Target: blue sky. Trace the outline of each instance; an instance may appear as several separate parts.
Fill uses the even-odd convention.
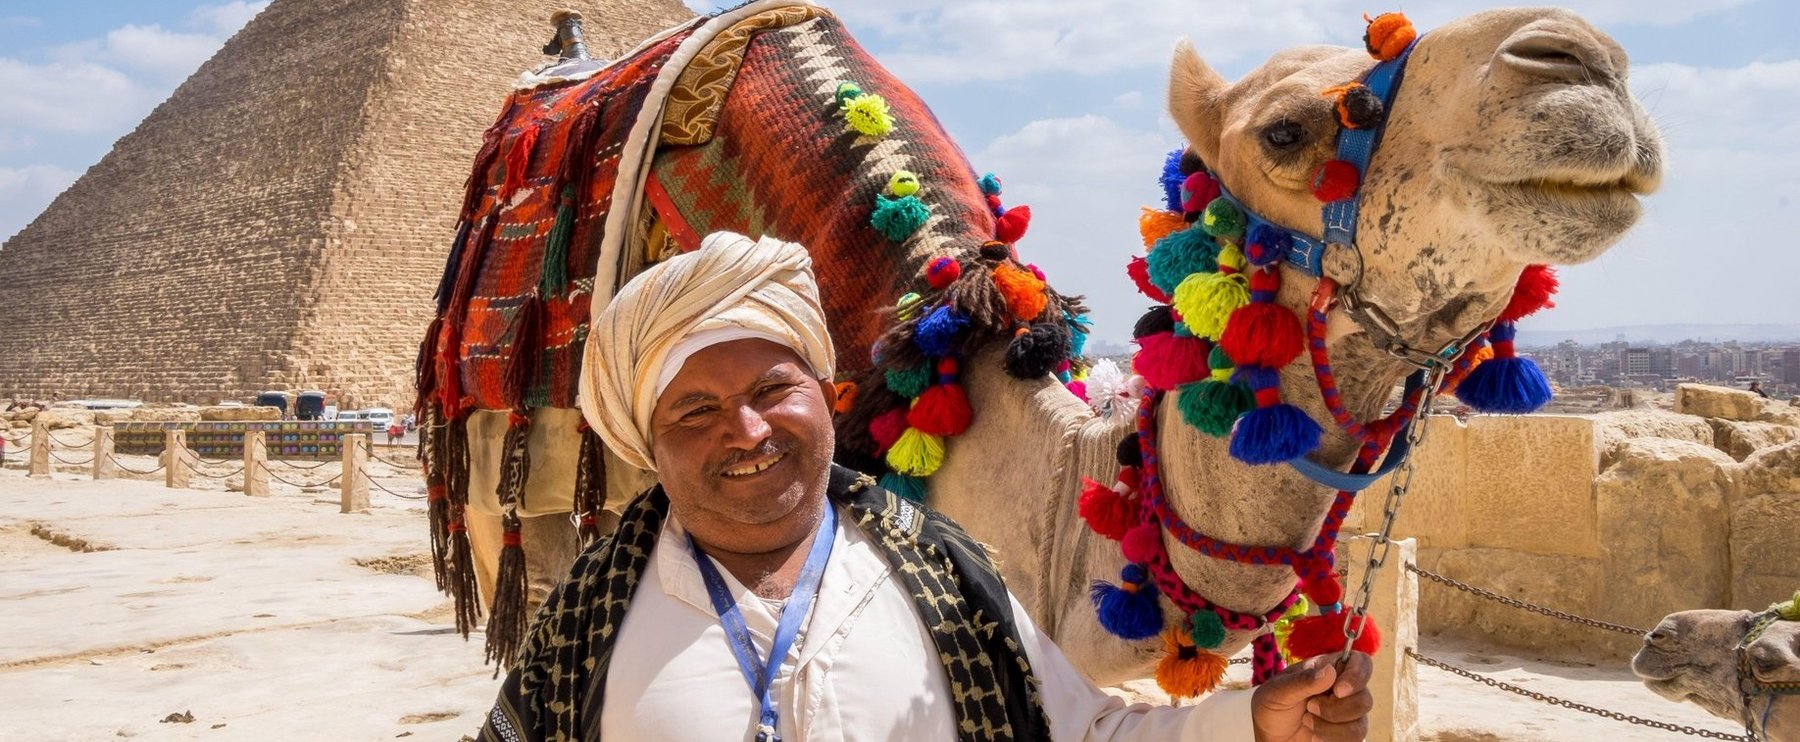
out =
[[[1132,0],[1094,16],[1095,3],[1069,0],[853,0],[830,3],[866,47],[923,96],[979,169],[1003,176],[1008,204],[1032,204],[1035,220],[1020,250],[1044,267],[1059,289],[1090,296],[1101,338],[1121,342],[1144,304],[1131,289],[1122,265],[1135,244],[1135,209],[1153,201],[1160,154],[1179,140],[1161,105],[1168,53],[1177,38],[1187,35],[1228,79],[1241,75],[1279,48],[1304,43],[1358,44],[1361,13],[1396,9],[1332,0],[1201,2],[1194,0]],[[1786,0],[1583,0],[1565,3],[1616,37],[1633,57],[1632,87],[1664,130],[1670,159],[1664,190],[1648,200],[1646,220],[1618,247],[1592,264],[1567,269],[1558,309],[1532,321],[1534,328],[1563,329],[1671,322],[1800,322],[1800,154],[1800,9]],[[172,0],[50,2],[0,0],[0,236],[19,230],[263,6],[264,2]],[[1450,0],[1407,10],[1423,29],[1492,5]],[[689,2],[706,11],[715,3]]]

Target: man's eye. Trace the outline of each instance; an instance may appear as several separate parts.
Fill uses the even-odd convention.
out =
[[[703,406],[691,409],[682,415],[679,420],[683,422],[691,422],[699,420],[712,412],[715,408],[708,406]]]
[[[757,397],[765,397],[774,393],[790,389],[797,385],[790,383],[774,383],[760,387],[756,392]]]

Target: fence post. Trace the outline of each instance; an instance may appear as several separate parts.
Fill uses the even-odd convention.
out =
[[[1406,568],[1416,562],[1416,540],[1409,538],[1394,541],[1387,562],[1377,575],[1373,588],[1369,613],[1383,633],[1382,647],[1374,657],[1374,671],[1370,684],[1374,697],[1374,706],[1369,715],[1369,733],[1366,739],[1372,742],[1419,742],[1417,664],[1406,651],[1418,648],[1418,577]],[[1356,550],[1359,554],[1363,545],[1358,544]]]
[[[190,488],[193,464],[191,455],[186,446],[185,430],[167,430],[165,434],[164,456],[166,460],[165,473],[165,484],[166,488],[185,489]]]
[[[248,496],[265,497],[270,494],[269,472],[265,465],[267,457],[266,434],[260,430],[245,431],[243,442],[244,495]]]
[[[364,473],[368,463],[368,449],[365,443],[371,436],[363,434],[346,434],[341,450],[342,461],[340,479],[340,513],[366,512],[371,508],[369,483]]]
[[[98,426],[95,430],[93,440],[93,459],[92,478],[96,480],[117,478],[119,474],[118,468],[114,460],[115,445],[113,428],[109,426]]]
[[[50,451],[49,428],[44,422],[34,420],[32,428],[32,445],[30,452],[28,470],[28,476],[35,477],[50,477]]]

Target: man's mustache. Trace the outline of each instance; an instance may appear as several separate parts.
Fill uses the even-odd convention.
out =
[[[765,459],[788,453],[793,449],[791,442],[783,441],[777,441],[772,438],[764,441],[753,450],[731,452],[715,469],[716,473],[720,474],[737,467],[745,462]]]

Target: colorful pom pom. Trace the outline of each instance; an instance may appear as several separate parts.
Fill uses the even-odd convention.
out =
[[[1200,610],[1191,615],[1189,621],[1189,631],[1192,642],[1198,648],[1206,650],[1216,649],[1221,646],[1226,638],[1226,630],[1220,617],[1211,610]]]
[[[1302,586],[1302,591],[1308,600],[1317,605],[1335,605],[1341,602],[1343,597],[1343,588],[1335,573],[1328,571],[1322,578],[1305,581]]]
[[[1333,159],[1322,164],[1313,172],[1309,187],[1316,199],[1325,203],[1329,203],[1354,197],[1360,185],[1361,174],[1353,163],[1339,159]]]
[[[1174,390],[1184,384],[1204,378],[1209,374],[1205,358],[1210,349],[1206,340],[1193,337],[1181,337],[1173,333],[1159,333],[1136,339],[1141,349],[1133,358],[1132,367],[1152,387],[1164,390]]]
[[[1011,246],[1006,243],[995,241],[984,242],[978,253],[982,259],[998,261],[1013,258],[1015,254]]]
[[[1170,299],[1169,295],[1151,283],[1147,258],[1143,256],[1138,256],[1131,259],[1127,266],[1127,272],[1141,294],[1154,301],[1166,304]]]
[[[1333,87],[1321,92],[1324,96],[1333,99],[1334,107],[1340,124],[1343,128],[1352,130],[1373,128],[1381,123],[1383,111],[1383,102],[1368,87],[1359,81]]]
[[[1120,586],[1097,581],[1090,587],[1090,597],[1096,607],[1099,623],[1110,633],[1127,640],[1140,640],[1154,637],[1163,630],[1163,616],[1158,602],[1158,591],[1141,566],[1129,563],[1122,571]]]
[[[1141,466],[1143,461],[1140,440],[1138,432],[1133,432],[1126,435],[1117,445],[1115,451],[1115,459],[1121,467],[1134,467]]]
[[[1272,265],[1284,260],[1292,245],[1292,235],[1285,230],[1266,224],[1257,224],[1248,231],[1245,247],[1245,254],[1250,264],[1259,267]]]
[[[1001,194],[1002,190],[1002,183],[1000,178],[991,172],[982,175],[978,180],[978,187],[983,194],[989,196],[997,196]]]
[[[907,429],[907,408],[897,407],[872,418],[869,424],[869,432],[876,445],[876,454],[884,454],[897,442]]]
[[[929,263],[926,270],[926,280],[928,285],[935,290],[943,290],[960,277],[962,272],[962,266],[956,259],[948,256],[940,256]]]
[[[1172,150],[1167,154],[1159,179],[1163,191],[1165,208],[1170,212],[1180,212],[1182,208],[1181,187],[1186,177],[1181,168],[1184,148],[1177,148]]]
[[[1152,249],[1156,242],[1176,231],[1189,227],[1186,221],[1178,212],[1147,208],[1143,208],[1140,213],[1139,222],[1139,232],[1146,250]]]
[[[927,363],[913,368],[888,369],[883,372],[886,387],[897,395],[910,399],[920,396],[933,381],[934,375],[931,368]]]
[[[895,123],[885,99],[878,95],[864,93],[841,103],[847,130],[869,137],[881,137],[890,133]]]
[[[914,330],[914,344],[925,354],[931,356],[943,356],[950,355],[954,347],[956,335],[968,326],[968,318],[948,306],[939,306],[920,320]]]
[[[1255,465],[1282,463],[1308,454],[1319,447],[1323,429],[1301,409],[1288,404],[1274,404],[1251,410],[1238,419],[1229,446],[1230,455],[1245,463]]]
[[[1222,334],[1228,320],[1235,311],[1249,303],[1249,290],[1242,274],[1203,273],[1190,275],[1177,286],[1173,298],[1173,306],[1180,314],[1184,323],[1197,336],[1216,339]]]
[[[1279,368],[1293,361],[1304,349],[1304,329],[1292,311],[1273,303],[1253,302],[1236,310],[1229,319],[1220,338],[1220,343],[1235,365]]]
[[[923,504],[927,497],[928,493],[925,481],[920,478],[890,472],[882,476],[879,481],[879,486],[898,497],[919,504]]]
[[[943,463],[945,452],[943,439],[909,427],[888,450],[885,459],[891,469],[905,475],[921,477],[931,476]]]
[[[918,397],[907,415],[907,421],[910,426],[927,434],[938,436],[957,436],[966,431],[972,419],[972,412],[965,392],[959,384],[947,383],[930,386]]]
[[[1237,245],[1229,241],[1221,241],[1219,254],[1217,258],[1220,273],[1240,273],[1245,270],[1248,264],[1247,258]]]
[[[918,293],[908,292],[901,297],[896,303],[896,316],[899,321],[904,322],[911,321],[923,303],[922,297]]]
[[[834,95],[837,105],[841,107],[847,102],[861,96],[864,93],[857,83],[849,81],[844,81],[839,83],[835,91]]]
[[[1221,185],[1211,174],[1201,171],[1186,176],[1181,188],[1181,210],[1186,213],[1200,213],[1221,196]]]
[[[877,194],[876,205],[871,215],[870,224],[886,238],[894,242],[902,242],[923,226],[930,216],[930,209],[915,196],[905,196],[897,198],[890,198]]]
[[[1228,664],[1227,658],[1194,646],[1188,632],[1173,628],[1164,633],[1165,655],[1158,663],[1154,676],[1160,688],[1174,699],[1196,697],[1208,693],[1215,689],[1225,674]]]
[[[1151,307],[1136,321],[1132,335],[1134,339],[1142,338],[1153,334],[1173,332],[1176,322],[1172,308],[1166,304]]]
[[[1222,438],[1229,434],[1238,418],[1255,408],[1254,397],[1248,389],[1236,383],[1214,379],[1208,379],[1182,385],[1177,398],[1177,406],[1184,420],[1198,430],[1208,435]]]
[[[1310,616],[1299,619],[1292,624],[1283,647],[1283,652],[1300,660],[1342,651],[1346,638],[1344,630],[1350,612],[1341,611],[1336,613]],[[1381,633],[1373,620],[1365,616],[1360,624],[1361,631],[1353,647],[1357,651],[1373,655],[1378,651],[1381,643]]]
[[[1511,323],[1496,323],[1488,334],[1494,350],[1494,357],[1479,364],[1456,386],[1455,394],[1460,401],[1481,412],[1512,414],[1526,414],[1537,411],[1551,400],[1553,392],[1538,366],[1531,359],[1517,357],[1513,345],[1516,330]]]
[[[1528,265],[1521,273],[1509,302],[1497,317],[1499,322],[1514,322],[1543,309],[1555,307],[1552,298],[1559,288],[1559,279],[1554,269],[1547,265]]]
[[[1066,328],[1059,322],[1046,322],[1031,325],[1029,330],[1015,336],[1006,349],[1004,366],[1008,374],[1019,379],[1038,379],[1050,373],[1069,356],[1069,338]]]
[[[1200,223],[1208,234],[1218,237],[1227,238],[1235,240],[1241,238],[1246,227],[1246,216],[1230,199],[1214,198],[1206,207]]]
[[[1031,216],[1030,208],[1026,205],[1020,205],[1006,210],[1004,214],[999,215],[996,220],[995,239],[1003,243],[1012,244],[1022,239],[1029,227]]]
[[[891,175],[887,185],[887,192],[896,197],[912,196],[919,191],[921,185],[917,175],[910,171],[902,169],[896,171]]]
[[[1364,37],[1365,47],[1371,56],[1378,60],[1387,61],[1398,58],[1417,38],[1417,33],[1411,22],[1401,12],[1382,13],[1371,20],[1364,16],[1368,23]]]
[[[1139,505],[1116,491],[1090,479],[1084,479],[1084,487],[1078,502],[1079,515],[1095,533],[1116,541],[1124,538],[1126,534],[1140,519]]]
[[[839,381],[835,386],[835,394],[834,413],[839,415],[846,414],[853,408],[859,391],[858,385],[853,381]]]
[[[1176,287],[1190,274],[1215,272],[1218,266],[1216,260],[1218,248],[1212,237],[1203,230],[1196,227],[1174,232],[1158,242],[1147,257],[1149,281],[1166,295],[1172,295]]]
[[[1001,263],[993,270],[993,280],[1013,317],[1022,322],[1034,322],[1042,313],[1047,303],[1046,284],[1037,276],[1010,263]]]
[[[1139,523],[1127,529],[1121,543],[1121,552],[1127,560],[1136,563],[1147,563],[1153,561],[1162,548],[1160,527],[1152,523]]]

